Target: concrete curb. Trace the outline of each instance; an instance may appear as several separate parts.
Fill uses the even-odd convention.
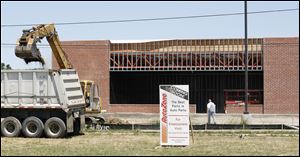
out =
[[[267,125],[253,124],[249,125],[233,124],[212,124],[210,125],[205,124],[201,125],[193,125],[193,129],[196,130],[267,130],[265,129],[272,130],[276,129],[279,130],[295,130],[295,128],[287,125],[281,124],[271,124]],[[103,129],[101,128],[106,128],[106,130],[160,130],[160,125],[158,124],[154,125],[148,124],[105,124],[100,126],[96,126],[92,129],[101,130]]]

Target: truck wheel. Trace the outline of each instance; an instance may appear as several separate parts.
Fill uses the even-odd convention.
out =
[[[42,121],[39,118],[35,117],[29,117],[25,119],[22,124],[22,131],[25,137],[34,138],[42,137],[41,136],[42,134],[44,129],[44,125]]]
[[[14,117],[8,117],[4,119],[1,123],[1,131],[3,136],[6,137],[18,137],[20,134],[22,126],[19,120]]]
[[[54,117],[52,118],[51,118],[46,121],[44,130],[47,137],[52,138],[60,138],[65,136],[66,132],[66,126],[64,122],[63,122],[60,118]]]

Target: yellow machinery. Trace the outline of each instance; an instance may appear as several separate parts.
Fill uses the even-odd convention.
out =
[[[20,39],[17,40],[17,45],[15,49],[15,55],[20,58],[21,58],[27,63],[37,61],[44,65],[45,63],[44,59],[41,57],[41,53],[37,47],[37,42],[40,42],[45,36],[47,40],[58,63],[60,69],[72,69],[73,67],[62,47],[61,43],[58,37],[54,24],[42,24],[27,30],[23,30],[23,33]],[[98,94],[98,88],[94,81],[84,80],[81,83],[82,88],[86,102],[86,111],[101,111],[101,100]]]
[[[80,82],[83,94],[85,98],[86,106],[86,110],[89,111],[102,111],[102,102],[100,97],[99,96],[98,86],[93,82],[95,81],[87,80],[81,80]]]
[[[38,25],[38,26],[28,30],[23,30],[23,33],[21,37],[17,42],[17,45],[15,49],[15,53],[17,57],[24,59],[26,63],[32,62],[33,61],[37,61],[43,63],[41,64],[45,64],[45,63],[38,48],[36,47],[36,43],[38,42],[45,37],[46,37],[47,40],[58,63],[60,69],[72,69],[73,67],[69,60],[68,59],[66,54],[62,48],[58,35],[55,29],[54,24],[50,24],[46,25],[42,24],[43,25]]]

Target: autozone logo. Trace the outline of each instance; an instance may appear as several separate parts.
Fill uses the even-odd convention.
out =
[[[163,123],[167,124],[167,95],[166,94],[162,94],[162,105],[161,103],[162,111],[162,119],[161,119]]]
[[[162,117],[161,122],[162,120],[161,127],[161,139],[162,143],[166,144],[168,141],[168,135],[167,120],[167,96],[164,92],[164,94],[162,94],[162,101],[161,105],[162,111]]]

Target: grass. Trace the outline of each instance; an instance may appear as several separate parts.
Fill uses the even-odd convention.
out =
[[[136,130],[138,131],[105,131],[107,132],[86,131],[84,135],[61,139],[49,139],[45,138],[35,139],[21,138],[5,138],[1,137],[1,156],[20,155],[31,155],[35,156],[48,155],[84,155],[82,156],[91,155],[131,155],[135,156],[152,155],[182,155],[186,156],[191,155],[256,155],[299,155],[299,132],[286,132],[282,131],[270,132],[261,132],[257,134],[254,132],[215,132],[200,132],[194,133],[195,137],[195,144],[192,144],[192,138],[190,138],[190,146],[186,147],[159,147],[159,140],[160,134],[152,132],[148,133]],[[242,139],[238,136],[242,134],[246,135]]]

